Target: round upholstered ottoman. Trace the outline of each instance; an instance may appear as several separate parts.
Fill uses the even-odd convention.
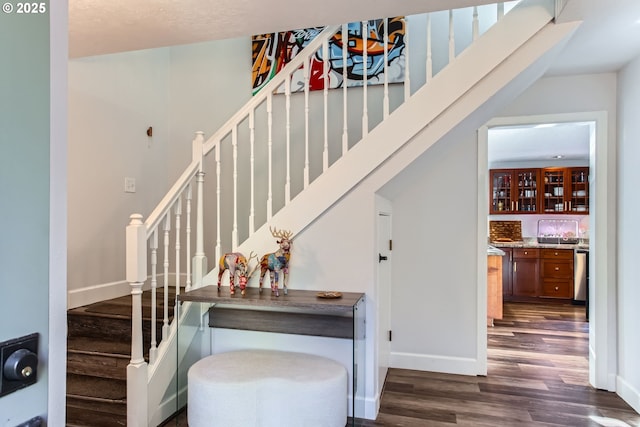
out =
[[[268,427],[344,427],[347,420],[347,372],[344,366],[332,360],[318,356],[300,353],[263,350],[243,350],[212,355],[199,360],[188,370],[188,423],[190,427],[249,427],[253,426]]]

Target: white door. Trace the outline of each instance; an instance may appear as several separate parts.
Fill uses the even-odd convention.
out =
[[[378,337],[378,375],[377,392],[381,393],[382,389],[389,365],[391,349],[390,335],[391,331],[390,320],[391,294],[391,266],[392,262],[391,247],[391,214],[384,212],[379,212],[377,220],[377,243],[378,255],[377,266],[377,313],[378,325],[377,329]]]

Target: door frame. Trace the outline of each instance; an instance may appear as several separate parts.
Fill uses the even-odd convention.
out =
[[[501,126],[530,125],[549,123],[588,122],[592,123],[590,150],[591,199],[589,208],[590,216],[590,276],[595,286],[590,286],[589,291],[590,304],[589,309],[589,381],[595,388],[616,391],[617,351],[617,334],[616,321],[617,315],[616,292],[616,216],[617,212],[616,195],[616,144],[608,137],[608,120],[606,111],[587,112],[526,116],[502,117],[492,119],[478,130],[478,297],[478,359],[486,374],[487,357],[486,318],[486,244],[488,233],[487,214],[489,210],[487,194],[489,190],[488,174],[488,131],[490,127]]]
[[[385,380],[381,373],[382,369],[386,368],[385,373],[388,371],[391,352],[391,343],[388,341],[383,341],[382,336],[384,332],[383,328],[391,330],[391,282],[384,283],[381,279],[378,266],[376,267],[375,278],[376,314],[375,318],[376,322],[375,328],[377,340],[377,344],[375,350],[374,360],[375,380],[374,389],[377,401],[377,408],[379,405]],[[389,259],[386,261],[389,269],[391,269],[393,258],[390,250],[383,251],[379,243],[380,217],[382,216],[386,217],[388,221],[389,238],[392,238],[392,202],[376,194],[375,225],[375,256],[383,252],[389,252]],[[381,355],[383,351],[387,352],[386,357],[387,363],[387,367],[382,367],[380,361],[384,359]],[[381,318],[385,318],[389,321],[387,325],[382,325]],[[382,311],[386,312],[386,316],[381,315]],[[388,296],[383,299],[383,295]],[[386,342],[386,346],[382,345]]]

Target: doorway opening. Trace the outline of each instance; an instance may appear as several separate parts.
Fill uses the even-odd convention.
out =
[[[510,117],[494,119],[478,130],[478,189],[479,199],[478,220],[478,242],[487,241],[488,229],[489,197],[482,197],[489,194],[489,142],[491,129],[510,128],[534,128],[540,129],[562,127],[568,123],[581,123],[587,126],[589,138],[588,163],[591,177],[588,228],[590,268],[589,311],[589,381],[593,387],[615,391],[614,371],[615,357],[615,324],[609,320],[615,318],[614,277],[612,273],[615,262],[615,254],[606,250],[616,237],[611,226],[615,219],[615,213],[609,208],[615,200],[611,190],[615,185],[615,171],[611,170],[608,159],[615,155],[615,150],[607,140],[607,117],[605,112],[590,112],[553,115]],[[486,272],[486,256],[479,253],[478,261],[479,269],[479,295],[486,295],[486,273],[484,279],[480,275],[481,267]],[[478,354],[486,358],[486,330],[481,337],[479,327]],[[486,321],[486,307],[482,314],[482,319]]]

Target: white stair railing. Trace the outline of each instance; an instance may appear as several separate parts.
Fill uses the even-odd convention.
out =
[[[192,145],[192,161],[158,206],[144,222],[141,215],[132,215],[127,230],[127,280],[131,286],[133,308],[131,361],[128,367],[128,426],[147,426],[151,416],[147,408],[157,408],[159,402],[147,402],[150,377],[161,372],[156,366],[164,360],[169,347],[169,338],[175,336],[176,319],[169,320],[169,290],[172,285],[178,295],[183,288],[199,287],[208,271],[204,240],[215,241],[215,260],[225,251],[234,250],[309,186],[376,126],[419,90],[418,83],[427,84],[457,56],[461,45],[470,45],[480,34],[480,23],[488,13],[493,23],[504,14],[504,3],[494,5],[431,13],[406,19],[424,26],[427,35],[419,41],[426,55],[422,66],[412,68],[409,62],[409,31],[404,31],[404,82],[390,85],[389,73],[390,19],[383,20],[382,40],[370,40],[372,21],[363,21],[361,28],[361,57],[365,64],[370,57],[369,51],[376,42],[382,45],[384,68],[382,85],[369,86],[364,72],[361,86],[329,91],[329,42],[340,31],[345,35],[348,25],[327,27],[216,132],[208,140],[198,131]],[[152,301],[156,301],[158,284],[163,286],[164,306],[160,344],[157,340],[156,322],[158,314],[154,303],[151,310],[151,333],[146,346],[143,340],[142,289],[145,282],[149,282]],[[210,152],[213,156],[215,191],[215,212],[204,220],[204,166]],[[310,63],[313,58],[322,58],[324,89],[319,96],[310,90]],[[342,65],[336,68],[344,82],[349,79],[348,52],[344,48],[340,54]],[[294,93],[291,84],[293,77],[301,73],[304,86],[299,93]],[[454,28],[457,14],[470,17],[459,32]],[[215,231],[204,230],[204,223],[215,224]],[[147,363],[144,356],[144,348],[150,349]],[[195,221],[195,243],[192,239],[192,226]],[[318,120],[322,124],[316,133],[314,125]],[[437,34],[436,27],[445,29],[445,34]],[[195,218],[192,210],[195,198]]]

